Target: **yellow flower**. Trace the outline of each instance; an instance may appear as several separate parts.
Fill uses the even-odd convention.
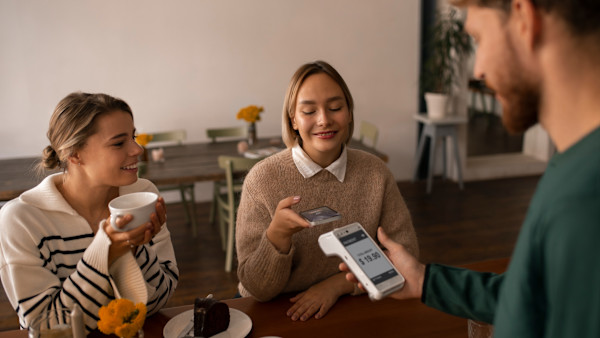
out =
[[[144,146],[145,146],[152,140],[153,136],[153,135],[146,134],[142,133],[144,134],[138,134],[136,137],[136,141],[139,145]]]
[[[255,105],[251,105],[241,109],[237,114],[237,119],[242,119],[248,122],[254,123],[255,122],[260,120],[260,113],[264,111],[263,106],[259,107]]]
[[[133,302],[127,299],[114,299],[106,306],[102,306],[99,310],[98,314],[100,319],[97,324],[100,331],[105,334],[115,334],[120,337],[124,337],[129,338],[134,336],[143,326],[145,319],[147,310],[146,307],[143,303],[134,304]]]

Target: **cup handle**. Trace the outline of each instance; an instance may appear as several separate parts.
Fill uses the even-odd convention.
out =
[[[116,220],[120,217],[122,217],[122,215],[118,214],[111,214],[110,217],[110,223],[113,229],[120,232],[124,231],[123,229],[119,228],[116,224]]]

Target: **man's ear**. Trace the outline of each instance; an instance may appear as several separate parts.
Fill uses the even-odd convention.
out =
[[[516,33],[523,38],[523,42],[525,43],[525,47],[529,50],[535,49],[541,39],[543,25],[541,15],[539,11],[532,2],[531,0],[513,0],[511,7],[511,19],[516,26]]]

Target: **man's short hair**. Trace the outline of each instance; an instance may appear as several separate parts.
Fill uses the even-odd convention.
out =
[[[548,13],[552,13],[564,20],[575,36],[600,35],[600,0],[530,0],[535,7]],[[509,14],[512,0],[450,0],[450,4],[460,7],[471,5],[501,9]]]
[[[463,7],[471,5],[483,7],[487,7],[492,8],[501,9],[509,13],[510,7],[512,0],[449,0],[449,3],[455,6],[459,7]]]

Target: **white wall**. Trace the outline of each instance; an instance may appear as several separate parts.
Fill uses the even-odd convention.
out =
[[[304,0],[300,1],[268,0],[243,1],[223,0],[188,0],[166,1],[158,0],[98,1],[56,0],[50,1],[18,0],[1,0],[0,7],[0,158],[37,156],[48,143],[45,135],[52,110],[61,98],[73,91],[103,92],[126,99],[134,111],[136,126],[140,132],[186,127],[190,141],[205,141],[205,128],[243,124],[234,117],[239,108],[251,104],[264,105],[263,121],[258,124],[259,136],[280,135],[281,107],[286,87],[293,72],[304,62],[323,59],[335,66],[348,83],[356,102],[356,121],[369,120],[380,127],[379,149],[390,156],[389,166],[398,180],[411,178],[417,128],[411,116],[417,108],[420,0]]]

